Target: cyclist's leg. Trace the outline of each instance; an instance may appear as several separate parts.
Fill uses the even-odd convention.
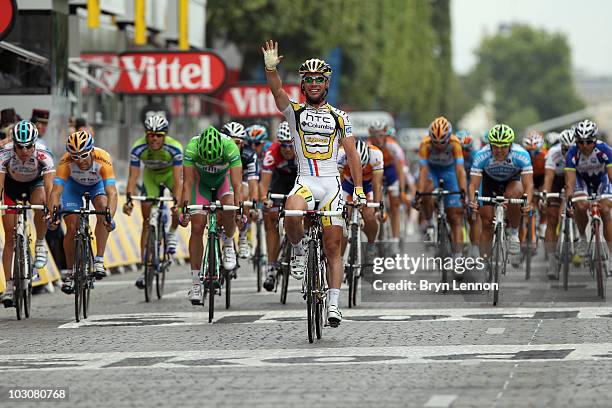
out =
[[[342,193],[343,198],[346,203],[353,203],[352,195],[354,191],[354,184],[350,181],[345,179],[341,181]],[[348,236],[343,235],[341,245],[341,254],[344,255],[348,241]],[[347,219],[351,219],[352,215],[353,207],[347,207]],[[365,185],[364,187],[364,193],[365,191]]]
[[[339,308],[339,301],[340,289],[343,278],[343,271],[341,255],[341,242],[344,226],[344,219],[341,217],[323,217],[321,221],[323,226],[323,246],[327,262],[329,313],[329,317],[330,322],[335,319],[334,324],[339,324],[342,318]],[[339,177],[320,177],[318,188],[311,187],[316,199],[320,198],[319,210],[330,211],[341,211],[344,207],[344,201]],[[324,194],[323,198],[320,194]]]
[[[494,207],[491,203],[481,203],[479,213],[482,225],[480,239],[479,237],[480,249],[480,253],[481,257],[489,257],[491,253],[493,234],[494,233],[493,229]],[[483,173],[481,185],[481,196],[492,197],[503,195],[506,183],[497,181],[488,176],[486,173]]]
[[[586,235],[586,229],[588,221],[587,211],[588,211],[588,202],[577,202],[573,204],[575,215],[575,219],[578,229],[580,237],[577,246],[578,255],[585,256],[588,249],[588,239]],[[574,197],[583,196],[587,194],[588,190],[586,185],[578,174],[576,176],[576,181]]]
[[[285,205],[285,210],[310,210],[314,209],[315,199],[308,185],[307,187],[304,181],[308,178],[304,176],[298,176],[294,186],[290,192]],[[290,241],[294,247],[300,245],[304,234],[303,217],[286,217],[284,221],[285,231]]]
[[[202,267],[202,262],[204,250],[203,236],[207,222],[207,214],[203,211],[191,211],[191,231],[189,241],[189,254],[191,270],[192,286],[188,295],[191,302],[199,302],[201,291],[201,283],[199,275]],[[194,182],[192,187],[191,204],[204,205],[210,204],[213,199],[211,189],[209,185],[211,181],[208,177],[202,177],[199,172],[196,172]]]
[[[227,270],[233,270],[236,265],[236,253],[234,247],[233,237],[236,224],[236,213],[235,209],[230,211],[222,211],[221,213],[220,224],[224,227],[220,237],[223,242],[223,267]],[[224,205],[234,205],[234,193],[230,181],[229,171],[227,172],[220,185],[216,186],[216,198]]]
[[[512,255],[518,255],[520,252],[519,225],[521,218],[521,206],[517,204],[509,204],[507,208],[508,227],[506,229],[508,245],[508,252]],[[512,180],[507,183],[504,193],[504,197],[509,198],[521,198],[523,195],[523,186],[519,180]]]
[[[445,197],[445,202],[446,212],[451,230],[452,247],[453,257],[460,257],[462,253],[463,235],[462,230],[463,222],[463,204],[462,204],[460,195],[451,195]],[[436,175],[444,181],[444,189],[450,191],[459,191],[459,186],[456,173],[454,166],[453,166],[435,173]]]
[[[376,209],[372,208],[363,207],[361,210],[361,214],[364,222],[363,230],[367,238],[368,244],[374,244],[378,231],[378,223],[376,217]],[[368,182],[364,182],[364,192],[366,195],[368,202],[373,202],[373,196],[372,185]]]
[[[104,265],[104,257],[107,241],[110,234],[104,224],[105,220],[105,216],[101,215],[96,215],[96,224],[94,232],[96,239],[96,254],[94,257],[94,268],[97,280],[106,277],[106,269]],[[99,181],[97,184],[87,187],[87,190],[90,194],[94,208],[98,211],[104,211],[108,206],[108,199],[104,187],[103,182]]]
[[[557,239],[557,228],[559,220],[559,208],[561,200],[559,199],[549,199],[546,210],[547,225],[545,235],[545,250],[551,260],[554,261],[554,257],[549,256],[555,251]],[[560,193],[564,183],[564,176],[555,176],[553,180],[551,191],[553,193]]]
[[[395,164],[392,164],[384,167],[384,183],[387,188],[388,196],[390,205],[389,212],[391,220],[392,232],[392,241],[399,241],[400,225],[400,191],[399,180]]]
[[[45,219],[44,211],[40,210],[34,210],[34,223],[36,232],[35,249],[35,259],[34,266],[36,269],[43,268],[47,263],[47,251],[45,243],[45,237],[47,230],[47,223]],[[38,205],[45,205],[47,196],[43,184],[42,179],[36,179],[30,186],[30,192],[28,200],[31,204]]]
[[[4,230],[4,249],[2,255],[2,260],[6,285],[5,294],[2,299],[4,303],[5,297],[7,300],[5,304],[7,307],[12,305],[13,282],[11,279],[12,261],[14,244],[14,239],[13,235],[16,222],[16,215],[13,213],[9,214],[8,211],[2,216],[2,222]],[[7,195],[5,190],[4,197],[4,204],[10,205],[15,204]],[[9,303],[8,297],[10,297],[10,301]]]
[[[604,236],[607,243],[608,249],[608,253],[611,253],[612,247],[612,226],[610,210],[612,207],[612,201],[608,199],[604,200],[601,200],[600,203],[601,210],[600,211],[602,217],[603,225],[604,225],[603,230]],[[612,185],[608,182],[603,181],[600,186],[598,190],[598,195],[608,194],[612,193]]]
[[[251,211],[245,212],[246,218],[246,222],[242,225],[239,226],[239,253],[241,258],[247,258],[249,255],[249,250],[248,235],[251,229],[252,220]],[[249,182],[245,182],[243,179],[242,185],[240,201],[245,201],[250,200],[253,192],[250,191]],[[258,195],[256,192],[255,194],[257,197]]]

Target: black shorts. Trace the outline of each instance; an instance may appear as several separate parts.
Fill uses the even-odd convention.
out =
[[[25,201],[29,202],[30,200],[31,193],[38,188],[44,187],[43,178],[39,177],[29,182],[19,182],[10,177],[8,173],[5,174],[4,191],[4,204],[13,205],[18,201],[23,200],[23,196],[25,195]]]
[[[296,175],[275,174],[272,181],[269,191],[276,194],[287,194],[291,191],[295,184]]]
[[[543,174],[541,175],[534,175],[533,178],[534,189],[539,190],[540,190],[543,185],[545,177],[545,175]]]
[[[499,181],[492,178],[485,173],[483,173],[481,184],[481,196],[489,197],[504,196],[506,188],[510,182],[516,181],[520,181],[520,174],[518,174],[505,181]],[[480,203],[486,205],[494,205],[488,202],[486,203]]]
[[[553,181],[551,189],[551,193],[560,193],[563,188],[564,188],[565,184],[565,180],[564,175],[555,175]],[[548,199],[548,205],[555,207],[561,206],[560,205],[561,199],[559,198],[552,198]]]

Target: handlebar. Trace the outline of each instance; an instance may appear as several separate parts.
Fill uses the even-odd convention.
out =
[[[592,202],[597,202],[601,200],[611,199],[612,198],[612,194],[603,194],[598,196],[594,195],[589,196],[585,195],[576,197],[573,197],[571,200],[572,203],[577,202],[585,201]]]
[[[476,195],[475,201],[490,202],[496,204],[507,204],[505,203],[514,204],[520,204],[524,205],[528,203],[526,198],[507,198],[503,196],[489,197]]]
[[[379,208],[381,207],[381,203],[372,203],[370,202],[365,205],[363,205],[364,207],[371,208]],[[345,203],[346,206],[352,207],[354,208],[363,206],[355,203],[350,202],[352,203]]]
[[[284,210],[280,213],[280,217],[304,216],[308,215],[311,216],[318,216],[322,217],[326,216],[331,217],[338,217],[343,215],[345,211],[332,211],[310,210]]]
[[[280,199],[284,200],[289,197],[288,195],[275,193],[269,193],[268,196],[271,199]]]
[[[219,202],[215,202],[207,205],[189,205],[184,208],[188,211],[194,210],[215,211],[219,210],[224,211],[240,210],[240,207],[232,205],[224,205]]]
[[[417,191],[415,195],[415,199],[416,198],[423,196],[434,196],[455,195],[459,195],[463,197],[466,193],[462,191],[454,191],[435,189],[437,190],[435,190],[431,192],[421,192]]]
[[[176,200],[172,197],[157,197],[137,196],[129,196],[128,201],[132,201],[153,202],[160,202],[162,201],[167,202],[171,202]]]
[[[18,210],[16,211],[23,210],[45,210],[46,212],[46,206],[44,205],[24,205],[18,204],[16,205],[0,205],[0,210]]]

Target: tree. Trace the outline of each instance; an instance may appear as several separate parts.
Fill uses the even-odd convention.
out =
[[[309,57],[325,57],[333,48],[342,47],[342,75],[332,77],[332,81],[340,81],[340,103],[357,110],[379,109],[409,116],[413,125],[420,126],[427,125],[434,117],[451,111],[457,118],[470,107],[456,102],[465,100],[462,87],[458,84],[451,67],[450,21],[449,0],[328,0],[324,3],[307,0],[207,0],[207,29],[208,47],[216,39],[226,39],[237,45],[244,58],[241,79],[249,80],[257,69],[263,69],[260,48],[264,41],[271,38],[278,41],[285,59],[280,68],[281,75],[294,76],[299,64]]]
[[[479,92],[488,87],[494,91],[495,101],[496,119],[501,122],[506,121],[519,130],[536,121],[548,119],[581,109],[584,105],[576,94],[571,74],[571,52],[564,35],[557,33],[551,33],[524,25],[513,25],[500,29],[495,35],[484,38],[477,52],[478,62],[471,76],[473,82],[478,82]],[[517,123],[509,123],[513,118]]]

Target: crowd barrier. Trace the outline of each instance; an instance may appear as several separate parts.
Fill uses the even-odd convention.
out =
[[[124,196],[120,196],[118,200],[118,209],[114,218],[116,225],[115,230],[110,233],[105,254],[105,264],[107,268],[114,268],[134,265],[140,262],[140,239],[142,227],[142,213],[137,203],[131,216],[124,215],[121,209],[126,200]],[[45,285],[60,279],[59,270],[48,248],[48,262],[46,267],[39,270],[38,276],[33,282],[33,286]],[[190,234],[190,228],[178,227],[177,232],[178,243],[175,258],[182,259],[188,258],[188,242]],[[1,264],[0,267],[0,293],[4,291],[6,286]],[[0,247],[4,249],[4,231],[0,227]],[[30,219],[30,230],[35,234],[33,224]],[[32,251],[34,251],[34,235],[32,241]],[[92,227],[96,224],[92,216]],[[95,237],[94,239],[94,252],[95,250]]]

